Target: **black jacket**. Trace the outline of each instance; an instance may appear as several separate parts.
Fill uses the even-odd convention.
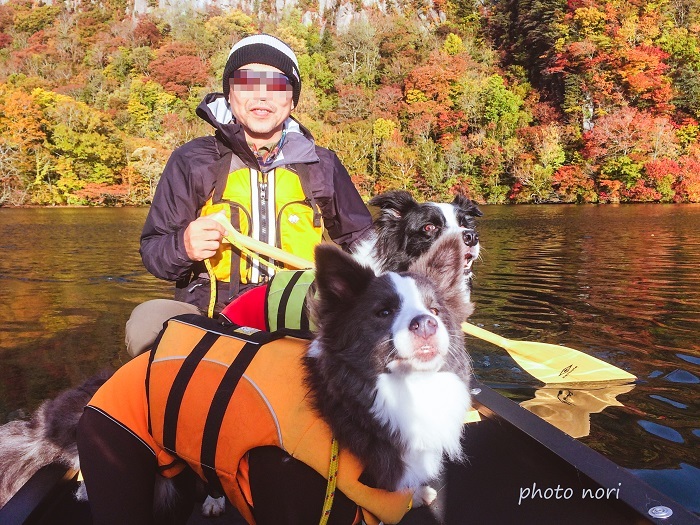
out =
[[[141,235],[140,252],[145,266],[155,277],[178,282],[178,287],[184,286],[199,274],[199,267],[186,254],[184,243],[184,232],[187,226],[198,217],[199,212],[213,190],[218,174],[226,170],[222,158],[231,150],[249,167],[260,170],[257,159],[247,144],[242,127],[233,120],[222,93],[214,93],[206,96],[197,109],[197,115],[217,129],[214,136],[196,138],[180,147],[173,152],[163,172]],[[346,250],[371,228],[371,216],[353,184],[347,171],[332,151],[315,145],[309,132],[290,117],[286,124],[288,130],[287,137],[278,159],[269,169],[286,164],[303,163],[308,165],[311,190],[324,218],[324,225],[331,239]]]

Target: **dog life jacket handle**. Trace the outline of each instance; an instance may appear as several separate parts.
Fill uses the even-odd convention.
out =
[[[264,307],[266,328],[269,331],[285,330],[289,335],[306,339],[311,339],[316,328],[309,318],[307,301],[309,294],[315,294],[315,270],[282,270],[277,272],[269,282],[266,290]]]

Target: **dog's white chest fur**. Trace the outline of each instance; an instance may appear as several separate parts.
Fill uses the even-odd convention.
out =
[[[353,246],[352,256],[360,263],[370,267],[376,275],[380,275],[382,272],[381,262],[376,258],[374,251],[377,240],[377,235],[373,232],[364,239]]]
[[[409,374],[380,374],[377,384],[377,395],[371,411],[377,418],[389,424],[390,428],[399,435],[405,450],[403,458],[406,469],[398,488],[415,488],[436,477],[440,472],[443,453],[456,460],[461,454],[460,438],[464,415],[470,406],[471,402],[467,387],[455,374],[447,372],[426,372]]]

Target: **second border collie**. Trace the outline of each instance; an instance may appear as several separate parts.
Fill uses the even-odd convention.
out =
[[[465,285],[467,296],[471,288],[472,264],[480,254],[480,243],[474,219],[483,215],[476,204],[462,195],[457,195],[451,203],[417,202],[408,191],[396,190],[381,194],[370,200],[368,204],[380,209],[374,221],[374,232],[352,251],[357,260],[369,265],[377,275],[389,271],[405,271],[418,257],[427,252],[443,234],[456,232],[460,234],[466,247],[464,265]]]

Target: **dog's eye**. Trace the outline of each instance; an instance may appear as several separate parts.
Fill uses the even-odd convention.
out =
[[[388,308],[387,308],[379,310],[376,314],[378,318],[385,318],[391,315],[392,314],[392,310]]]
[[[439,316],[439,310],[437,308],[433,307],[434,308],[430,308],[429,310],[433,315],[438,316]]]
[[[429,223],[425,225],[424,224],[423,230],[427,232],[431,232],[435,230],[436,228],[435,224]]]

